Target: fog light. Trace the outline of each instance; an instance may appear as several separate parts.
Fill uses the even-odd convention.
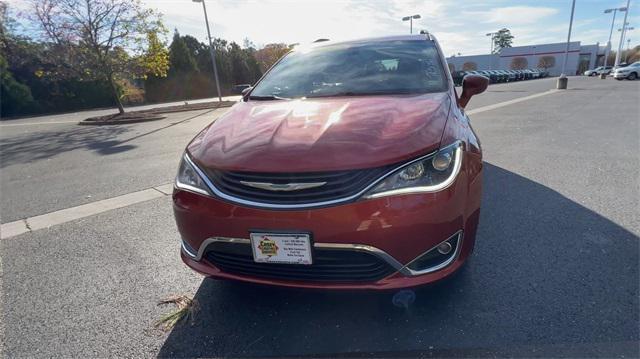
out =
[[[443,242],[437,246],[437,251],[441,254],[445,255],[451,252],[452,248],[452,245],[448,242]]]
[[[439,270],[447,266],[455,260],[458,248],[461,244],[462,230],[445,241],[437,245],[410,262],[406,267],[411,271],[411,275],[421,275]]]

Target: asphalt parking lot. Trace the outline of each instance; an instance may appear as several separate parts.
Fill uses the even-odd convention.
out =
[[[406,310],[392,306],[391,293],[326,292],[279,289],[204,279],[185,267],[179,259],[179,237],[173,220],[170,197],[166,195],[0,240],[1,295],[0,346],[5,357],[117,357],[314,356],[320,355],[433,357],[442,356],[639,357],[640,328],[639,217],[640,154],[640,81],[618,81],[579,77],[570,79],[568,91],[545,93],[555,86],[555,78],[491,86],[486,93],[472,99],[469,108],[473,126],[482,141],[485,163],[483,204],[476,249],[465,269],[451,281],[417,290],[417,301]],[[0,205],[3,224],[168,184],[172,181],[184,146],[198,131],[226,110],[178,112],[161,121],[117,126],[76,126],[77,115],[0,122]],[[201,306],[193,324],[180,325],[167,334],[153,328],[153,323],[172,308],[156,305],[159,300],[176,293],[192,294]]]

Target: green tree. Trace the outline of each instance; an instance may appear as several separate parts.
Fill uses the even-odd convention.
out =
[[[17,114],[21,113],[26,108],[32,105],[33,101],[33,98],[29,87],[15,80],[12,74],[8,70],[7,60],[0,53],[0,92],[1,96],[0,103],[0,114],[3,116]]]
[[[150,69],[157,75],[164,75],[168,69],[163,65],[166,53],[159,51],[148,51],[150,47],[149,40],[154,40],[149,34],[162,34],[167,33],[160,16],[155,10],[144,8],[140,0],[31,0],[34,14],[32,18],[39,26],[45,37],[52,45],[51,57],[57,66],[56,73],[69,76],[72,74],[84,80],[104,80],[110,85],[113,98],[120,113],[124,113],[121,97],[119,82],[146,76]]]
[[[172,42],[170,46],[170,71],[173,73],[185,73],[196,72],[198,71],[198,67],[192,51],[187,45],[184,38],[180,36],[177,30],[175,30]]]
[[[265,45],[262,49],[256,50],[255,57],[259,65],[262,72],[267,71],[273,64],[290,51],[291,51],[291,47],[283,43],[274,43]]]
[[[499,53],[502,49],[512,47],[514,37],[511,33],[509,29],[503,28],[498,31],[493,37],[494,45],[494,53]]]

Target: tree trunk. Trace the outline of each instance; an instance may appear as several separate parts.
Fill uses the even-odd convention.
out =
[[[112,90],[113,96],[117,106],[120,114],[124,114],[125,112],[124,108],[118,95],[118,93],[116,85],[112,74],[109,74],[108,79],[110,83]]]

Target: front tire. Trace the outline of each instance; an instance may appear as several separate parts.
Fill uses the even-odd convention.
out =
[[[638,76],[637,73],[633,72],[627,77],[630,80],[636,80]]]

